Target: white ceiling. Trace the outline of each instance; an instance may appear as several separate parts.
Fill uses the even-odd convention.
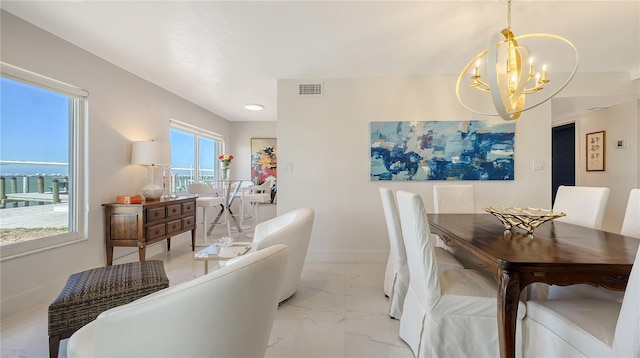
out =
[[[458,74],[468,61],[485,48],[490,35],[507,26],[506,1],[326,1],[4,1],[0,2],[1,8],[157,85],[231,121],[275,121],[277,117],[277,80],[291,78],[327,78],[443,74]],[[579,51],[580,62],[579,72],[629,72],[631,80],[640,74],[640,0],[614,1],[548,1],[514,0],[512,4],[512,30],[517,34],[542,32],[560,35],[572,41]],[[562,99],[553,106],[554,116],[565,117],[589,108],[619,102],[619,98],[593,98],[586,100]],[[246,103],[259,103],[265,106],[264,112],[250,112],[243,109]],[[553,65],[561,63],[561,59],[548,59]]]

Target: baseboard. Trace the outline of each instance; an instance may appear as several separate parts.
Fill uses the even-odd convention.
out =
[[[385,250],[308,250],[306,261],[313,262],[386,262],[390,253]]]

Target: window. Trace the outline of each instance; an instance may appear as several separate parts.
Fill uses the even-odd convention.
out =
[[[88,92],[2,62],[0,69],[0,129],[0,227],[1,258],[5,259],[24,255],[86,237],[85,217],[81,210],[85,201],[83,194],[84,147],[82,134],[84,129]]]
[[[223,152],[223,141],[220,135],[180,122],[173,120],[171,122],[170,136],[172,156],[171,174],[172,178],[172,192],[185,192],[187,185],[196,182],[208,183],[215,186],[220,174],[219,166],[216,165],[218,156]]]

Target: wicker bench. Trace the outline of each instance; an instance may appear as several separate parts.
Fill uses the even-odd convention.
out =
[[[59,341],[68,338],[77,330],[93,320],[101,313],[111,308],[126,304],[139,298],[169,286],[169,281],[165,272],[163,262],[158,260],[145,261],[129,263],[92,269],[71,275],[61,293],[48,309],[48,328],[50,357],[58,357]]]

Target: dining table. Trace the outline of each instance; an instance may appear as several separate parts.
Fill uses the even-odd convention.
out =
[[[640,240],[614,233],[557,221],[544,222],[530,234],[517,228],[508,229],[492,214],[476,213],[478,214],[427,214],[431,232],[438,235],[447,245],[458,249],[454,250],[479,267],[489,271],[495,278],[498,284],[497,303],[498,332],[501,358],[515,357],[516,348],[515,343],[518,305],[522,290],[531,284],[538,282],[562,286],[585,283],[614,290],[625,290]]]

